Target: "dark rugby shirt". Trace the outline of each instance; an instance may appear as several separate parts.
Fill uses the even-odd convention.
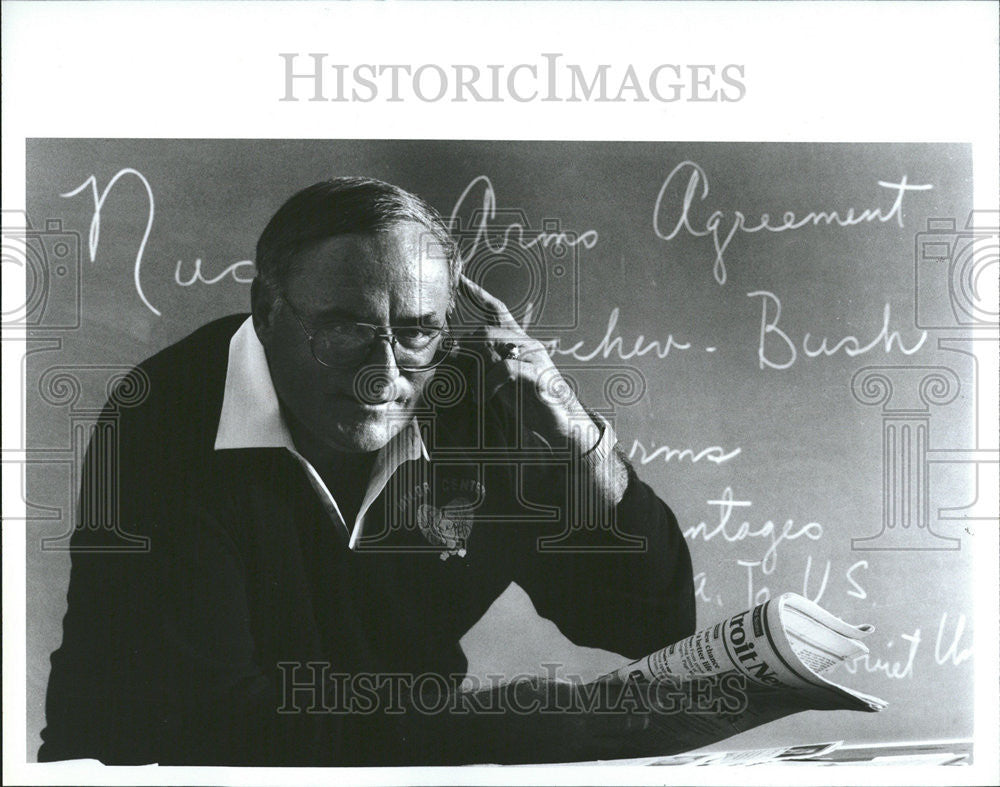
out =
[[[232,392],[234,336],[247,318],[238,315],[213,322],[142,363],[137,371],[150,391],[140,404],[112,395],[85,462],[62,646],[53,653],[40,761],[93,757],[108,763],[321,765],[404,762],[398,716],[335,712],[343,705],[325,694],[314,701],[315,676],[436,674],[455,684],[468,666],[458,641],[512,581],[525,588],[540,615],[552,619],[573,642],[637,657],[694,632],[694,602],[690,556],[671,510],[630,469],[626,494],[613,512],[596,512],[574,489],[571,463],[526,450],[512,456],[506,426],[458,402],[425,415],[380,454],[367,499],[353,527],[348,529],[321,479],[284,439],[275,403],[241,387],[234,412],[271,418],[267,439],[243,448],[227,441],[223,403]],[[110,493],[120,501],[113,528],[95,514]],[[290,705],[288,690],[304,685]]]

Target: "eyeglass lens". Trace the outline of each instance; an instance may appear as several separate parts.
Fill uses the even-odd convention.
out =
[[[327,326],[313,334],[312,349],[317,360],[324,365],[335,367],[348,367],[360,364],[368,354],[376,337],[389,339],[373,326],[351,323]],[[406,326],[393,332],[393,347],[396,364],[401,368],[411,370],[430,368],[441,363],[452,343],[444,330],[438,329],[431,331]]]

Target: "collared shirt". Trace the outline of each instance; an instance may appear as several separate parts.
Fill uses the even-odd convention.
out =
[[[378,452],[363,500],[354,522],[349,525],[345,520],[338,504],[317,470],[296,448],[281,412],[264,351],[252,323],[252,318],[248,317],[234,334],[230,342],[222,409],[214,446],[215,450],[251,448],[285,448],[299,461],[331,518],[346,529],[351,549],[355,549],[364,533],[366,514],[398,469],[406,462],[430,459],[416,422],[412,420]],[[601,439],[586,455],[601,460],[611,452],[616,440],[614,433],[607,421],[595,414],[601,428]]]
[[[335,499],[317,470],[296,448],[280,410],[278,398],[271,379],[264,350],[253,327],[252,318],[247,318],[234,335],[230,343],[222,409],[214,446],[216,450],[251,448],[285,448],[299,461],[331,518],[345,528],[349,537],[349,546],[353,550],[363,534],[366,513],[398,469],[405,462],[429,458],[415,421],[411,421],[378,452],[361,506],[354,522],[348,525]]]
[[[426,462],[416,440],[403,440],[398,467],[387,450],[368,490],[367,532],[356,549],[342,549],[349,538],[328,490],[295,453],[261,349],[244,314],[215,320],[142,363],[149,396],[116,412],[115,430],[97,430],[82,467],[80,518],[71,540],[73,564],[62,643],[52,657],[41,761],[95,756],[108,764],[331,765],[402,763],[426,754],[393,713],[311,713],[303,686],[329,686],[336,697],[343,697],[337,675],[439,675],[451,687],[469,671],[461,640],[513,581],[525,590],[540,617],[551,619],[572,642],[637,658],[694,632],[695,602],[689,551],[672,511],[629,469],[629,483],[608,527],[589,527],[593,513],[583,505],[566,506],[570,466],[551,462],[490,461],[464,455],[471,411],[464,406],[429,429],[418,415],[422,442],[435,454]],[[451,530],[429,510],[442,501],[441,513],[461,496],[473,511],[470,519],[449,511]],[[127,528],[107,527],[106,506],[86,504],[118,497],[118,521]],[[491,418],[482,444],[492,446],[509,436]],[[431,470],[431,498],[410,495],[424,470]],[[107,473],[108,439],[116,440],[118,472]],[[284,696],[304,712],[274,712]],[[421,712],[406,722],[423,730],[428,718]],[[322,689],[311,702],[342,702]],[[447,537],[462,537],[465,555]],[[480,482],[481,489],[468,494],[466,482]]]

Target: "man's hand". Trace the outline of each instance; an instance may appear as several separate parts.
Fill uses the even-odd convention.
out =
[[[503,302],[463,275],[460,282],[460,291],[486,319],[474,338],[481,341],[486,370],[484,401],[494,400],[513,417],[518,417],[518,397],[522,400],[525,411],[519,415],[526,421],[525,428],[550,447],[566,446],[582,458],[581,467],[608,505],[616,505],[624,494],[627,483],[627,473],[620,459],[611,451],[612,445],[601,446],[605,426],[595,423],[553,362],[545,346],[528,335],[513,317]]]

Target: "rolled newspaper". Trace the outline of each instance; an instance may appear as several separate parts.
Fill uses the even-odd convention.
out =
[[[837,665],[868,653],[869,649],[860,640],[875,630],[871,625],[850,625],[799,594],[788,593],[701,630],[689,637],[623,666],[602,679],[626,681],[633,680],[680,682],[693,677],[738,673],[757,686],[800,690],[843,702],[845,707],[867,706],[859,709],[878,711],[886,706],[885,701],[836,684],[822,676]]]

